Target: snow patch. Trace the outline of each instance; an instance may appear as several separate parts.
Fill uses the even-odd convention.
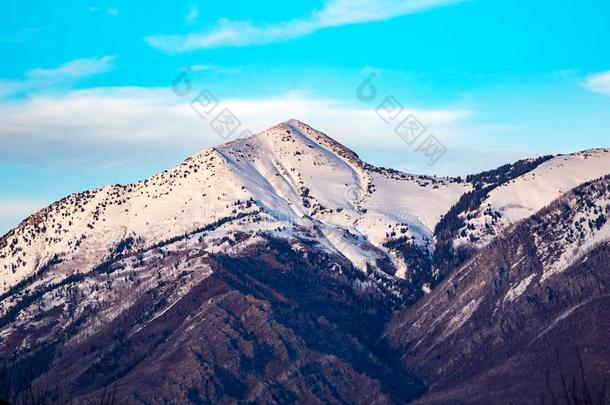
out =
[[[508,291],[503,300],[503,303],[508,302],[514,302],[523,294],[536,276],[535,272],[524,279],[515,286],[514,286]]]

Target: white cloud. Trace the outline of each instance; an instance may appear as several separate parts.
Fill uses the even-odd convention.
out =
[[[9,95],[17,93],[34,92],[46,89],[50,87],[71,85],[80,80],[110,71],[117,56],[102,56],[104,57],[85,59],[79,59],[67,62],[55,68],[47,69],[38,68],[27,70],[22,79],[14,80],[0,80],[0,98]]]
[[[150,159],[150,154],[159,153],[185,155],[227,141],[215,134],[209,125],[209,120],[204,120],[191,108],[190,103],[197,95],[195,91],[187,97],[178,97],[166,88],[153,89],[126,87],[77,90],[61,95],[40,95],[21,100],[8,101],[0,104],[0,161],[43,164],[50,162],[66,162],[78,160],[93,165],[111,164],[116,161],[129,162],[139,159]],[[352,107],[339,100],[318,98],[298,91],[277,97],[253,99],[222,99],[217,111],[228,107],[242,122],[241,128],[256,132],[292,118],[300,119],[328,133],[339,141],[358,150],[370,148],[406,149],[405,145],[389,125],[385,124],[371,108]],[[457,109],[410,110],[430,129],[448,141],[465,119],[473,114],[469,111]]]
[[[78,80],[109,71],[112,67],[112,63],[116,58],[116,56],[105,56],[98,58],[74,60],[63,64],[57,68],[47,69],[40,68],[27,70],[25,74],[27,80],[41,82],[47,82],[54,83],[63,82],[69,80]]]
[[[115,16],[119,14],[119,9],[112,7],[105,8],[101,8],[97,6],[89,6],[88,8],[90,12],[96,13],[100,11],[104,12],[109,15],[111,16]]]
[[[191,4],[190,7],[189,11],[185,18],[185,19],[188,24],[192,24],[196,22],[199,16],[199,9],[197,5],[195,4]]]
[[[15,80],[6,80],[0,79],[0,98],[16,93],[20,91],[25,87],[23,82]]]
[[[456,0],[333,0],[327,2],[325,6],[321,11],[315,12],[313,20],[318,21],[321,28],[372,21],[377,21],[389,19],[422,11],[424,10],[457,2]]]
[[[257,45],[289,40],[301,37],[322,29],[344,25],[384,20],[415,13],[432,8],[459,2],[465,0],[327,0],[322,9],[314,11],[309,17],[265,25],[256,25],[246,21],[236,21],[225,19],[221,19],[215,28],[204,32],[192,33],[185,35],[162,35],[150,36],[145,39],[148,44],[163,51],[170,52],[182,52],[194,50],[227,46],[240,46]]]
[[[0,162],[5,165],[32,166],[42,169],[58,166],[70,170],[80,170],[84,173],[124,172],[124,178],[131,179],[128,173],[135,168],[145,167],[150,174],[164,170],[183,159],[203,149],[230,141],[246,129],[255,133],[293,118],[299,119],[324,132],[359,153],[372,149],[397,155],[406,163],[410,160],[404,153],[413,153],[414,147],[407,146],[377,115],[373,109],[349,106],[340,100],[320,98],[297,91],[275,97],[251,99],[235,98],[221,100],[212,117],[226,107],[243,123],[235,135],[224,140],[212,130],[208,120],[201,118],[191,107],[191,102],[198,94],[197,90],[187,97],[177,97],[169,88],[152,88],[123,87],[67,91],[63,94],[37,95],[22,99],[0,101]],[[457,109],[420,110],[409,109],[430,129],[443,134],[443,141],[449,139],[454,127],[459,125],[473,113]],[[40,208],[46,206],[46,202],[0,201],[0,235]],[[422,155],[417,160],[425,167],[426,158]]]
[[[610,94],[610,71],[606,71],[589,76],[584,83],[585,87],[592,91],[604,94]]]

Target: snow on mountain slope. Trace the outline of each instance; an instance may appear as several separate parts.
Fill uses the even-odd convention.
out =
[[[345,230],[379,248],[391,235],[400,233],[413,237],[421,244],[430,239],[434,226],[441,216],[470,186],[451,179],[438,179],[404,174],[375,168],[360,161],[357,155],[321,133],[297,121],[291,121],[268,130],[253,138],[236,141],[218,148],[243,179],[238,184],[243,184],[250,193],[260,197],[264,207],[277,218],[288,219],[301,223],[312,220],[321,227],[330,229],[325,234],[332,235],[336,229]],[[344,253],[354,250],[354,246],[334,242],[333,246]],[[364,257],[371,254],[363,251]]]
[[[466,213],[465,225],[460,231],[460,237],[455,242],[456,246],[472,243],[479,248],[486,245],[496,236],[509,226],[532,215],[555,199],[577,186],[588,181],[610,174],[610,149],[595,149],[567,155],[560,155],[542,164],[535,169],[492,190],[477,210]]]
[[[359,160],[358,156],[327,136],[294,119],[251,137],[206,150],[187,159],[178,166],[140,182],[126,186],[116,185],[72,195],[33,215],[0,240],[0,271],[2,275],[1,295],[22,282],[39,280],[58,281],[72,274],[90,271],[127,246],[150,247],[219,223],[227,223],[226,232],[272,230],[287,238],[300,231],[317,232],[322,246],[344,254],[361,270],[377,267],[379,261],[391,259],[395,271],[403,277],[408,271],[406,264],[382,246],[389,240],[402,236],[428,249],[435,224],[444,212],[472,186],[455,180],[416,176],[373,167]],[[44,274],[52,266],[53,274]]]
[[[603,178],[585,183],[559,199],[548,207],[548,220],[554,227],[553,232],[548,232],[549,224],[538,221],[537,226],[533,227],[536,247],[541,253],[541,262],[543,266],[541,283],[565,270],[572,265],[585,254],[600,244],[610,240],[610,224],[608,220],[610,213],[610,175]]]
[[[0,267],[3,273],[2,292],[25,278],[45,270],[47,263],[61,261],[60,268],[65,262],[68,274],[78,269],[83,272],[101,263],[116,247],[129,238],[139,238],[149,244],[154,244],[205,225],[214,218],[201,216],[202,202],[213,208],[216,215],[230,215],[232,209],[220,196],[242,196],[241,190],[237,190],[234,182],[221,183],[221,179],[231,175],[226,164],[215,150],[208,150],[175,168],[138,183],[126,186],[110,186],[97,190],[72,195],[35,214],[4,237],[0,246]],[[219,197],[210,195],[215,190],[223,190]],[[65,275],[57,272],[58,278]]]
[[[542,387],[562,384],[549,380],[549,374],[539,370],[556,370],[558,358],[564,363],[577,345],[582,351],[584,364],[588,364],[587,377],[597,375],[595,383],[606,381],[608,373],[608,312],[610,301],[610,175],[583,184],[566,193],[533,215],[513,226],[475,254],[464,266],[455,270],[428,295],[400,313],[388,328],[387,337],[401,354],[406,366],[433,382],[423,403],[444,403],[452,401],[471,403],[502,403],[505,398],[514,398],[516,403],[536,403]],[[565,366],[564,370],[579,372],[578,366]]]
[[[469,286],[462,290],[459,297],[463,302],[453,304],[455,310],[463,315],[453,314],[454,318],[450,318],[450,310],[442,315],[450,320],[444,334],[437,339],[440,342],[459,328],[451,328],[463,316],[470,317],[478,305],[473,304],[485,298],[496,299],[495,310],[500,310],[505,304],[518,302],[529,289],[540,288],[557,276],[568,270],[578,261],[585,262],[587,254],[599,246],[610,241],[610,175],[583,184],[564,194],[496,239],[486,247],[471,261],[461,269],[449,277],[444,288],[467,284]],[[474,281],[480,274],[496,277],[496,273],[507,276],[509,283],[501,285],[503,289],[508,289],[505,294],[499,294],[498,290],[490,289],[488,282]],[[434,324],[442,320],[438,317],[432,317]],[[466,311],[470,302],[472,311]],[[490,265],[494,257],[496,265]]]

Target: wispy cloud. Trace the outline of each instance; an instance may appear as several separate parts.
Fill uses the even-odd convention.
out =
[[[465,0],[328,0],[320,10],[316,10],[308,17],[264,25],[257,25],[247,21],[237,21],[225,19],[221,19],[214,28],[203,32],[190,33],[185,35],[160,35],[150,36],[144,39],[149,45],[166,52],[182,52],[203,49],[228,46],[239,47],[265,44],[280,41],[290,40],[305,36],[322,29],[346,25],[385,20],[419,12],[432,8],[460,2]]]
[[[590,76],[585,80],[584,85],[586,88],[592,91],[604,94],[610,94],[610,71],[607,71],[595,74]]]
[[[85,59],[79,59],[67,62],[55,68],[40,68],[30,69],[25,72],[23,79],[14,79],[4,80],[0,79],[0,97],[21,93],[46,89],[50,87],[71,85],[83,79],[107,72],[111,70],[116,56],[102,56],[104,57]]]
[[[189,11],[185,18],[185,20],[188,24],[192,24],[196,22],[199,16],[199,9],[197,5],[195,4],[191,4],[190,7]]]
[[[16,100],[0,103],[0,161],[22,163],[75,162],[98,165],[111,164],[116,161],[134,162],[139,159],[150,160],[150,156],[161,152],[165,155],[179,156],[225,142],[212,131],[208,121],[201,118],[190,106],[190,100],[177,97],[166,88],[123,88],[73,90],[61,95],[34,96],[23,100]],[[292,92],[275,97],[251,99],[237,98],[222,100],[223,107],[229,108],[242,122],[243,127],[255,132],[292,118],[298,118],[326,131],[349,146],[364,150],[368,147],[404,150],[404,144],[378,116],[373,109],[350,106],[343,100],[316,97],[302,92]],[[473,112],[457,109],[408,109],[439,134],[447,136],[471,116]]]
[[[73,60],[63,64],[58,67],[49,69],[37,68],[26,71],[25,75],[27,80],[38,82],[57,83],[72,80],[78,80],[95,75],[109,71],[112,67],[112,63],[116,58],[116,56],[104,56],[99,58],[83,59]]]
[[[0,162],[5,165],[77,168],[82,171],[98,173],[103,171],[128,173],[139,167],[149,168],[145,172],[153,173],[164,169],[191,154],[226,141],[212,131],[209,120],[202,119],[192,108],[190,103],[197,93],[185,98],[178,97],[167,88],[114,87],[64,91],[45,95],[39,94],[19,99],[0,100]],[[344,100],[317,97],[305,92],[296,91],[274,97],[250,99],[241,98],[221,99],[222,106],[230,109],[242,122],[242,128],[257,132],[291,118],[298,118],[326,132],[334,138],[359,152],[374,149],[386,157],[389,151],[399,156],[403,163],[419,161],[405,157],[406,146],[378,116],[373,109],[350,105]],[[473,112],[457,109],[409,109],[445,140],[471,116]],[[0,234],[16,225],[21,220],[48,203],[44,201],[4,200],[0,199]],[[418,159],[425,168],[426,159]]]
[[[105,8],[96,6],[89,6],[89,11],[94,13],[99,12],[104,12],[109,15],[112,16],[117,16],[119,13],[119,9],[113,7],[109,7]]]

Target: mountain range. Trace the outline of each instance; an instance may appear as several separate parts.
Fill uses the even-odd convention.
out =
[[[596,149],[570,154],[527,159],[464,178],[413,175],[364,163],[354,152],[299,120],[291,120],[255,135],[200,152],[171,169],[135,184],[115,185],[71,195],[29,217],[0,239],[0,357],[13,373],[1,379],[17,393],[28,387],[55,402],[92,403],[111,391],[117,403],[355,403],[359,404],[442,403],[571,403],[565,397],[609,403],[604,387],[610,372],[610,149]],[[26,373],[30,382],[19,388],[19,377]]]

